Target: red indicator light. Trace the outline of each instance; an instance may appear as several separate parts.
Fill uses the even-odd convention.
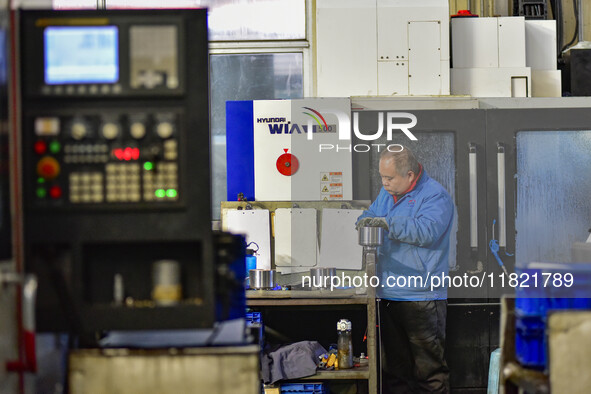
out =
[[[60,186],[54,185],[49,190],[49,194],[51,198],[56,199],[60,198],[62,195],[62,190]]]
[[[36,141],[34,145],[34,150],[37,154],[41,155],[45,153],[47,150],[47,145],[45,141]]]
[[[118,160],[123,161],[138,160],[140,155],[140,151],[139,148],[126,147],[124,148],[116,148],[112,150],[112,155],[118,159]]]
[[[115,148],[117,149],[113,149],[112,152],[113,156],[114,156],[119,160],[123,160],[123,150],[119,148]]]

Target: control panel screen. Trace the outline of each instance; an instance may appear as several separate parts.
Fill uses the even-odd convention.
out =
[[[117,26],[83,26],[79,27],[63,26],[52,26],[44,29],[44,72],[46,84],[112,83],[118,82],[119,77],[118,30]]]

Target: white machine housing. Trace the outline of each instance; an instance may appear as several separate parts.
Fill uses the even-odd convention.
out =
[[[350,120],[350,100],[345,98],[326,99],[322,98],[312,98],[295,100],[253,100],[254,122],[254,165],[255,199],[259,201],[314,201],[349,200],[353,199],[352,170],[352,154],[351,141],[340,140],[338,130],[340,125],[336,112]],[[298,160],[298,167],[294,174],[287,176],[280,173],[277,167],[277,161],[283,154],[291,154]],[[325,119],[332,132],[315,132],[310,141],[304,127],[316,127],[315,119]],[[320,144],[335,146],[335,149],[320,150]],[[272,133],[272,129],[284,131]]]
[[[421,95],[449,95],[450,90],[449,75],[449,6],[447,0],[316,0],[316,39],[317,95],[326,97],[375,95],[390,96]]]
[[[531,68],[532,78],[532,97],[562,97],[561,71],[557,69],[557,56],[556,51],[557,47],[556,24],[556,20],[525,20],[526,61],[526,65]]]
[[[451,83],[451,92],[455,95],[470,95],[474,97],[532,97],[531,80],[531,69],[526,64],[525,17],[493,17],[491,18],[453,18],[451,22],[452,56]]]

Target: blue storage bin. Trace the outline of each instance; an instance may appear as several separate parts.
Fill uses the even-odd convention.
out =
[[[528,367],[538,369],[544,369],[547,364],[546,348],[545,321],[542,316],[531,316],[523,315],[516,311],[516,330],[515,341],[516,357],[521,364]]]
[[[299,393],[322,394],[328,394],[329,392],[327,387],[325,383],[282,383],[281,386],[281,393],[292,393],[296,392]]]
[[[541,316],[545,315],[547,310],[548,310],[549,300],[548,298],[530,298],[529,296],[525,298],[516,298],[515,303],[515,307],[516,313],[519,313],[524,316]]]
[[[517,269],[516,274],[528,273],[531,279],[536,273],[538,277],[538,287],[533,286],[533,281],[528,281],[529,287],[517,287],[515,305],[516,327],[515,345],[517,358],[521,364],[530,368],[543,369],[547,368],[547,340],[545,330],[549,312],[558,310],[591,309],[591,263],[529,263],[526,268]],[[561,278],[565,278],[565,274],[571,274],[573,281],[571,287],[561,286],[554,286],[554,276],[547,283],[544,273],[559,273]]]
[[[264,325],[262,319],[261,312],[246,312],[245,317],[247,327],[251,327],[253,329],[253,333],[257,339],[258,343],[261,348],[261,352],[264,347]]]
[[[254,323],[262,323],[261,313],[259,312],[247,312],[246,315],[246,321],[248,325],[252,325]]]
[[[546,323],[542,316],[525,316],[520,314],[516,311],[516,329],[529,332],[544,332],[546,328]]]
[[[529,330],[522,328],[516,328],[515,345],[516,356],[519,362],[526,367],[543,370],[547,367],[546,342],[546,338],[545,331],[537,329]]]

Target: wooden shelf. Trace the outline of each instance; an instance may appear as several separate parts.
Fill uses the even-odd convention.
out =
[[[348,293],[335,292],[303,291],[288,290],[282,291],[254,290],[249,290],[246,294],[246,302],[247,306],[279,306],[283,305],[287,306],[308,305],[364,305],[368,303],[368,297],[365,295],[359,295]]]
[[[364,366],[362,367],[355,367],[350,369],[340,370],[332,370],[328,371],[324,370],[318,370],[316,374],[314,375],[298,379],[299,380],[365,380],[369,379],[369,366]]]

